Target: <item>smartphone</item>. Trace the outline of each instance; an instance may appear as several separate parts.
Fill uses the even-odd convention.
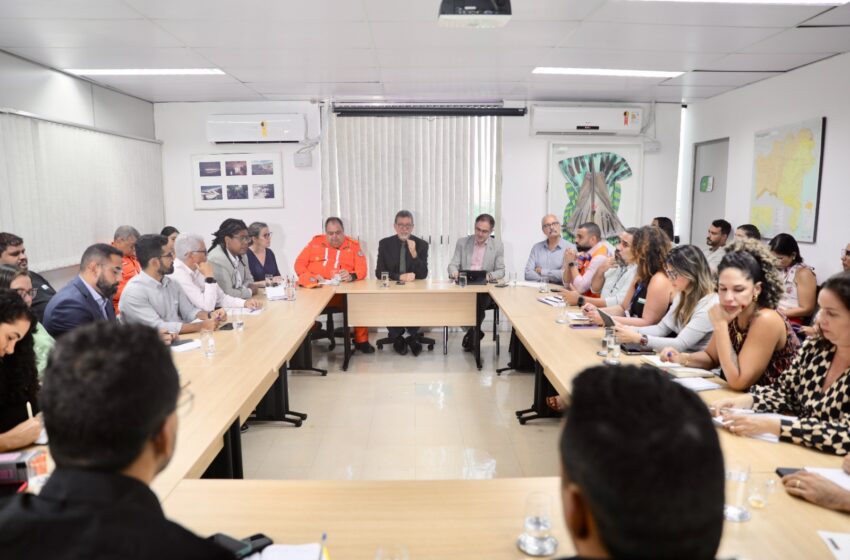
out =
[[[253,551],[251,543],[231,537],[222,533],[217,533],[208,538],[210,540],[234,554],[236,558],[243,558]]]
[[[614,327],[615,325],[613,318],[605,312],[600,309],[597,309],[598,312],[603,321],[604,327]]]
[[[803,469],[800,468],[778,467],[775,471],[777,475],[781,478],[787,475],[793,474]]]
[[[178,339],[180,338],[173,340],[170,345],[173,347],[174,346],[178,346],[191,342],[191,339]]]
[[[233,328],[234,328],[232,323],[226,323],[222,325],[221,325],[218,330],[223,330],[221,331],[229,330],[233,330]]]
[[[400,280],[396,281],[396,284],[399,285],[404,285],[405,283],[404,281]]]

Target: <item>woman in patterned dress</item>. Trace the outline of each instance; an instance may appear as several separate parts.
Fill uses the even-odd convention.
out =
[[[841,272],[825,282],[817,299],[821,312],[818,324],[822,334],[806,340],[791,365],[774,385],[753,387],[750,394],[714,402],[714,413],[723,415],[725,428],[737,435],[750,436],[767,433],[776,435],[782,440],[842,456],[850,453],[850,272]],[[777,413],[797,417],[792,419],[769,418],[758,415],[730,413],[729,408],[744,408],[759,412]]]
[[[783,295],[780,305],[780,309],[788,318],[793,325],[800,326],[806,324],[815,310],[817,289],[817,279],[813,268],[803,262],[798,244],[794,237],[785,233],[780,233],[771,239],[769,247],[779,264],[780,271],[784,276],[784,286]]]
[[[727,247],[725,255],[718,266],[718,283],[719,303],[709,310],[709,317],[715,330],[705,350],[691,354],[678,352],[673,348],[664,348],[661,353],[661,360],[704,369],[721,368],[721,375],[732,389],[745,390],[754,385],[772,385],[790,365],[799,346],[799,342],[787,320],[776,309],[782,295],[782,282],[774,260],[766,247],[757,240],[738,240]]]

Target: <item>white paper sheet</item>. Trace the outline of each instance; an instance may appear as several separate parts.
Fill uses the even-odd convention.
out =
[[[850,491],[850,475],[839,468],[827,468],[805,467],[805,470],[820,475],[848,491]]]
[[[196,339],[176,346],[171,346],[171,350],[174,352],[185,352],[201,348],[200,340]]]
[[[321,546],[318,542],[309,544],[295,545],[271,545],[267,547],[260,552],[247,557],[247,560],[320,560]]]
[[[826,546],[833,554],[836,560],[850,560],[850,533],[839,533],[823,531],[818,531],[819,536],[823,539]]]
[[[709,390],[714,390],[720,388],[718,384],[699,377],[690,377],[686,378],[676,378],[674,381],[687,388],[697,392]]]

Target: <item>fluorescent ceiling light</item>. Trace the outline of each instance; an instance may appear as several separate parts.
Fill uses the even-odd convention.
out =
[[[659,78],[676,78],[685,72],[656,71],[644,70],[607,69],[595,68],[573,68],[551,67],[536,67],[531,73],[537,74],[564,75],[595,76],[620,77]]]
[[[849,0],[629,0],[633,1],[674,2],[693,3],[710,3],[733,4],[748,4],[771,5],[825,5],[830,6],[846,4]]]
[[[65,69],[66,72],[77,75],[94,76],[172,76],[195,75],[222,75],[226,74],[222,70],[215,68],[189,68],[187,69]]]

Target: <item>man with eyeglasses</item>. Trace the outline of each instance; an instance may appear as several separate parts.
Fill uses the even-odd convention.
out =
[[[45,311],[44,326],[51,335],[56,338],[82,325],[102,320],[115,321],[116,317],[111,298],[116,292],[122,276],[123,260],[124,255],[118,248],[105,244],[96,244],[87,248],[81,258],[79,275],[59,291],[49,302]]]
[[[115,293],[112,297],[115,315],[119,314],[119,301],[125,287],[130,280],[141,272],[141,266],[136,256],[135,244],[140,236],[139,231],[132,226],[126,225],[122,225],[117,228],[114,233],[112,245],[123,253],[123,260],[122,277]]]
[[[177,236],[174,243],[175,256],[174,271],[167,277],[178,283],[192,304],[204,311],[210,312],[217,308],[242,308],[255,309],[261,306],[260,302],[254,299],[246,299],[234,297],[226,294],[217,283],[212,265],[207,261],[207,252],[203,238],[199,235],[191,233],[182,233]]]
[[[422,239],[412,235],[414,224],[412,212],[405,210],[400,210],[395,217],[394,223],[395,235],[380,240],[375,273],[376,278],[381,278],[382,273],[386,272],[391,280],[403,282],[408,282],[428,277],[428,243]],[[422,346],[419,340],[419,327],[394,327],[388,327],[389,336],[394,339],[393,348],[398,353],[404,355],[409,347],[414,356],[418,356],[422,350]],[[404,331],[407,330],[408,338],[404,338]]]
[[[246,254],[249,250],[251,240],[247,226],[243,220],[230,218],[225,220],[214,234],[213,242],[207,254],[208,261],[212,266],[215,280],[226,295],[247,300],[256,294],[264,282],[254,282],[246,258]]]
[[[47,304],[57,292],[44,277],[28,269],[28,260],[23,239],[15,234],[0,231],[0,264],[4,264],[18,267],[27,272],[37,293],[32,302],[31,309],[41,323],[42,322]]]
[[[564,251],[571,246],[562,236],[561,224],[555,215],[549,214],[542,219],[542,230],[546,239],[535,244],[532,248],[525,269],[524,280],[538,282],[545,280],[550,283],[562,284],[563,279]]]
[[[174,271],[174,252],[166,252],[168,240],[165,236],[151,234],[141,236],[136,243],[136,254],[144,270],[127,284],[119,304],[122,322],[130,324],[137,323],[168,331],[172,342],[180,334],[197,332],[204,329],[216,329],[226,317],[224,309],[208,312],[194,306],[178,284],[167,276]],[[197,318],[200,322],[192,322]]]
[[[100,322],[80,327],[57,342],[38,398],[45,426],[50,435],[49,449],[56,468],[39,494],[19,494],[0,500],[0,547],[4,558],[80,559],[85,558],[135,558],[233,560],[233,553],[165,518],[157,497],[148,486],[173,458],[179,421],[190,413],[191,394],[183,389],[168,349],[158,344],[155,331],[140,325],[111,325]]]
[[[294,263],[295,272],[301,286],[310,286],[322,281],[331,279],[338,275],[341,282],[350,282],[365,279],[367,275],[367,261],[358,241],[345,235],[343,221],[337,217],[329,217],[325,222],[325,234],[316,235],[301,252]],[[355,349],[367,354],[375,351],[373,346],[368,341],[368,327],[353,327]],[[335,295],[327,305],[331,307],[338,307],[342,305],[342,295]]]

